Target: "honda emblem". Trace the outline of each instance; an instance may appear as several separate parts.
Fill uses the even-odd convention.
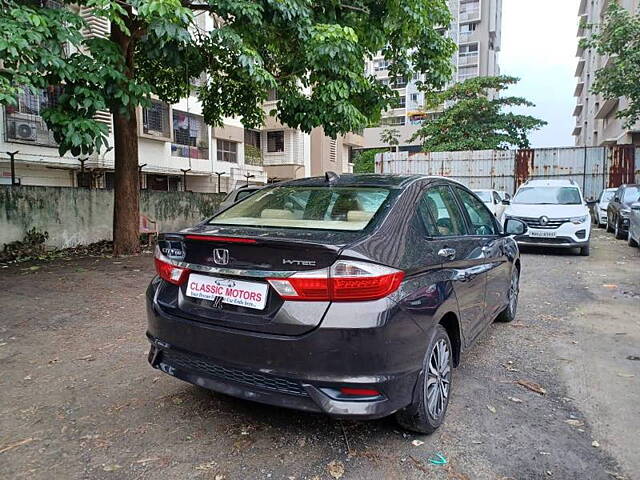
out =
[[[214,262],[219,265],[227,265],[229,262],[229,252],[227,249],[217,248],[219,249],[214,249],[213,253],[214,255]]]

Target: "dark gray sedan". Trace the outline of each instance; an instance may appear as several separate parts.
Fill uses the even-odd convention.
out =
[[[507,235],[481,200],[461,184],[438,177],[328,174],[324,177],[296,180],[264,188],[199,225],[181,232],[160,235],[155,256],[157,274],[147,291],[149,361],[153,367],[182,380],[229,395],[270,404],[349,418],[372,419],[395,413],[401,425],[417,432],[432,433],[443,421],[451,394],[452,370],[459,362],[462,354],[494,320],[512,321],[516,313],[521,265],[517,246],[510,234],[522,234],[527,227],[520,220],[507,220]]]

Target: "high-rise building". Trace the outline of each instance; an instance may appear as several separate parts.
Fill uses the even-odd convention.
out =
[[[576,146],[598,146],[602,145],[640,143],[640,121],[630,128],[624,126],[626,120],[616,118],[616,113],[628,107],[628,100],[623,97],[615,99],[605,99],[601,96],[591,92],[591,88],[594,81],[596,72],[610,64],[611,58],[607,55],[601,55],[592,48],[583,48],[581,41],[589,32],[585,25],[601,24],[605,19],[607,8],[611,0],[581,0],[578,13],[578,47],[577,52],[578,62],[576,70],[577,83],[574,94],[577,98],[576,105],[573,114],[576,119],[576,123],[573,131]],[[617,4],[632,12],[637,12],[639,7],[639,0],[619,0]]]
[[[453,18],[451,23],[445,32],[459,47],[452,58],[452,63],[455,69],[453,83],[474,77],[499,75],[498,56],[501,43],[502,0],[448,0],[450,10]],[[420,149],[419,141],[409,141],[424,120],[438,114],[438,111],[424,111],[424,95],[416,88],[416,82],[421,79],[421,75],[408,79],[393,79],[389,77],[388,70],[389,64],[382,56],[372,58],[366,65],[367,73],[375,76],[379,81],[389,85],[400,94],[399,103],[392,109],[384,113],[380,125],[365,129],[364,134],[364,148],[372,148],[387,147],[380,137],[383,130],[390,127],[396,129],[400,135],[399,150],[416,151]]]

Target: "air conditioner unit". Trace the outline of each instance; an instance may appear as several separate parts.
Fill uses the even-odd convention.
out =
[[[22,121],[15,121],[14,124],[14,138],[18,140],[22,140],[33,141],[37,140],[37,127],[34,123],[30,122]]]

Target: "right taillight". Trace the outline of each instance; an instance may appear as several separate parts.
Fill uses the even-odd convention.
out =
[[[166,281],[175,285],[180,285],[187,280],[190,270],[186,268],[175,265],[166,257],[161,253],[159,247],[156,246],[154,261],[156,271],[159,277]]]
[[[326,301],[336,301],[341,302],[374,300],[382,298],[396,291],[404,278],[404,272],[388,267],[364,262],[341,260],[328,269],[317,270],[297,273],[284,279],[267,279],[271,285],[282,298],[287,300]]]

